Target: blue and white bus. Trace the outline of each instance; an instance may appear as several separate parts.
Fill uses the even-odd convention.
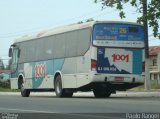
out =
[[[95,97],[109,97],[113,93],[117,91],[124,91],[143,84],[144,82],[144,30],[143,26],[135,23],[125,22],[106,21],[100,22],[96,21],[86,22],[87,23],[76,24],[65,26],[53,29],[29,36],[25,36],[15,40],[15,41],[11,46],[9,50],[9,55],[12,59],[11,88],[14,89],[21,89],[21,95],[24,97],[28,97],[31,91],[55,91],[57,97],[72,97],[73,93],[79,91],[93,91]]]

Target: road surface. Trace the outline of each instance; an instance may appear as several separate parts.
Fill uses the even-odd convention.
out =
[[[31,93],[31,96],[27,98],[21,97],[19,93],[0,93],[0,111],[3,115],[0,116],[0,117],[8,115],[5,113],[13,114],[13,115],[10,116],[17,116],[15,115],[14,114],[20,114],[18,115],[19,117],[22,112],[24,117],[27,115],[27,117],[30,116],[36,118],[35,116],[39,116],[37,118],[41,117],[42,118],[46,116],[50,116],[51,117],[55,116],[59,119],[60,118],[64,118],[69,117],[70,119],[79,118],[83,119],[94,118],[98,119],[101,118],[105,118],[107,119],[112,117],[115,119],[119,119],[123,118],[129,113],[160,113],[160,92],[129,92],[127,93],[119,93],[115,95],[111,95],[111,97],[109,98],[104,98],[100,99],[98,98],[94,98],[93,94],[91,93],[82,93],[76,94],[71,98],[58,98],[53,94],[55,93]]]

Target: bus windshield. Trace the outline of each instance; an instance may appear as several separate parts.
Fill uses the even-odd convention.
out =
[[[98,24],[95,24],[93,30],[93,45],[98,46],[118,47],[132,47],[143,48],[144,46],[144,31],[143,26],[131,24],[127,24],[113,23],[102,23]]]

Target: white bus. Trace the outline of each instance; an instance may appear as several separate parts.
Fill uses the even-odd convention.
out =
[[[95,97],[109,97],[112,93],[116,93],[116,91],[124,91],[131,88],[144,84],[144,78],[143,74],[144,70],[144,32],[143,26],[135,23],[126,22],[100,21],[102,22],[95,21],[83,23],[65,26],[42,32],[34,35],[29,36],[25,36],[18,39],[12,44],[9,50],[9,55],[12,59],[11,88],[14,89],[21,89],[21,95],[24,97],[28,97],[31,91],[55,91],[57,97],[72,97],[73,93],[79,91],[93,91]]]

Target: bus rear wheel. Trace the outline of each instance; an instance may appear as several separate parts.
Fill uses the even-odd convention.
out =
[[[21,95],[23,97],[29,97],[30,93],[30,90],[24,88],[24,84],[22,80],[20,87]]]
[[[73,92],[67,92],[64,88],[63,90],[61,77],[62,76],[58,75],[55,80],[54,86],[55,88],[55,92],[57,97],[72,97],[73,96]]]
[[[102,88],[97,88],[93,89],[94,96],[97,98],[106,98],[110,97],[111,93],[111,91],[109,89],[101,87]]]

